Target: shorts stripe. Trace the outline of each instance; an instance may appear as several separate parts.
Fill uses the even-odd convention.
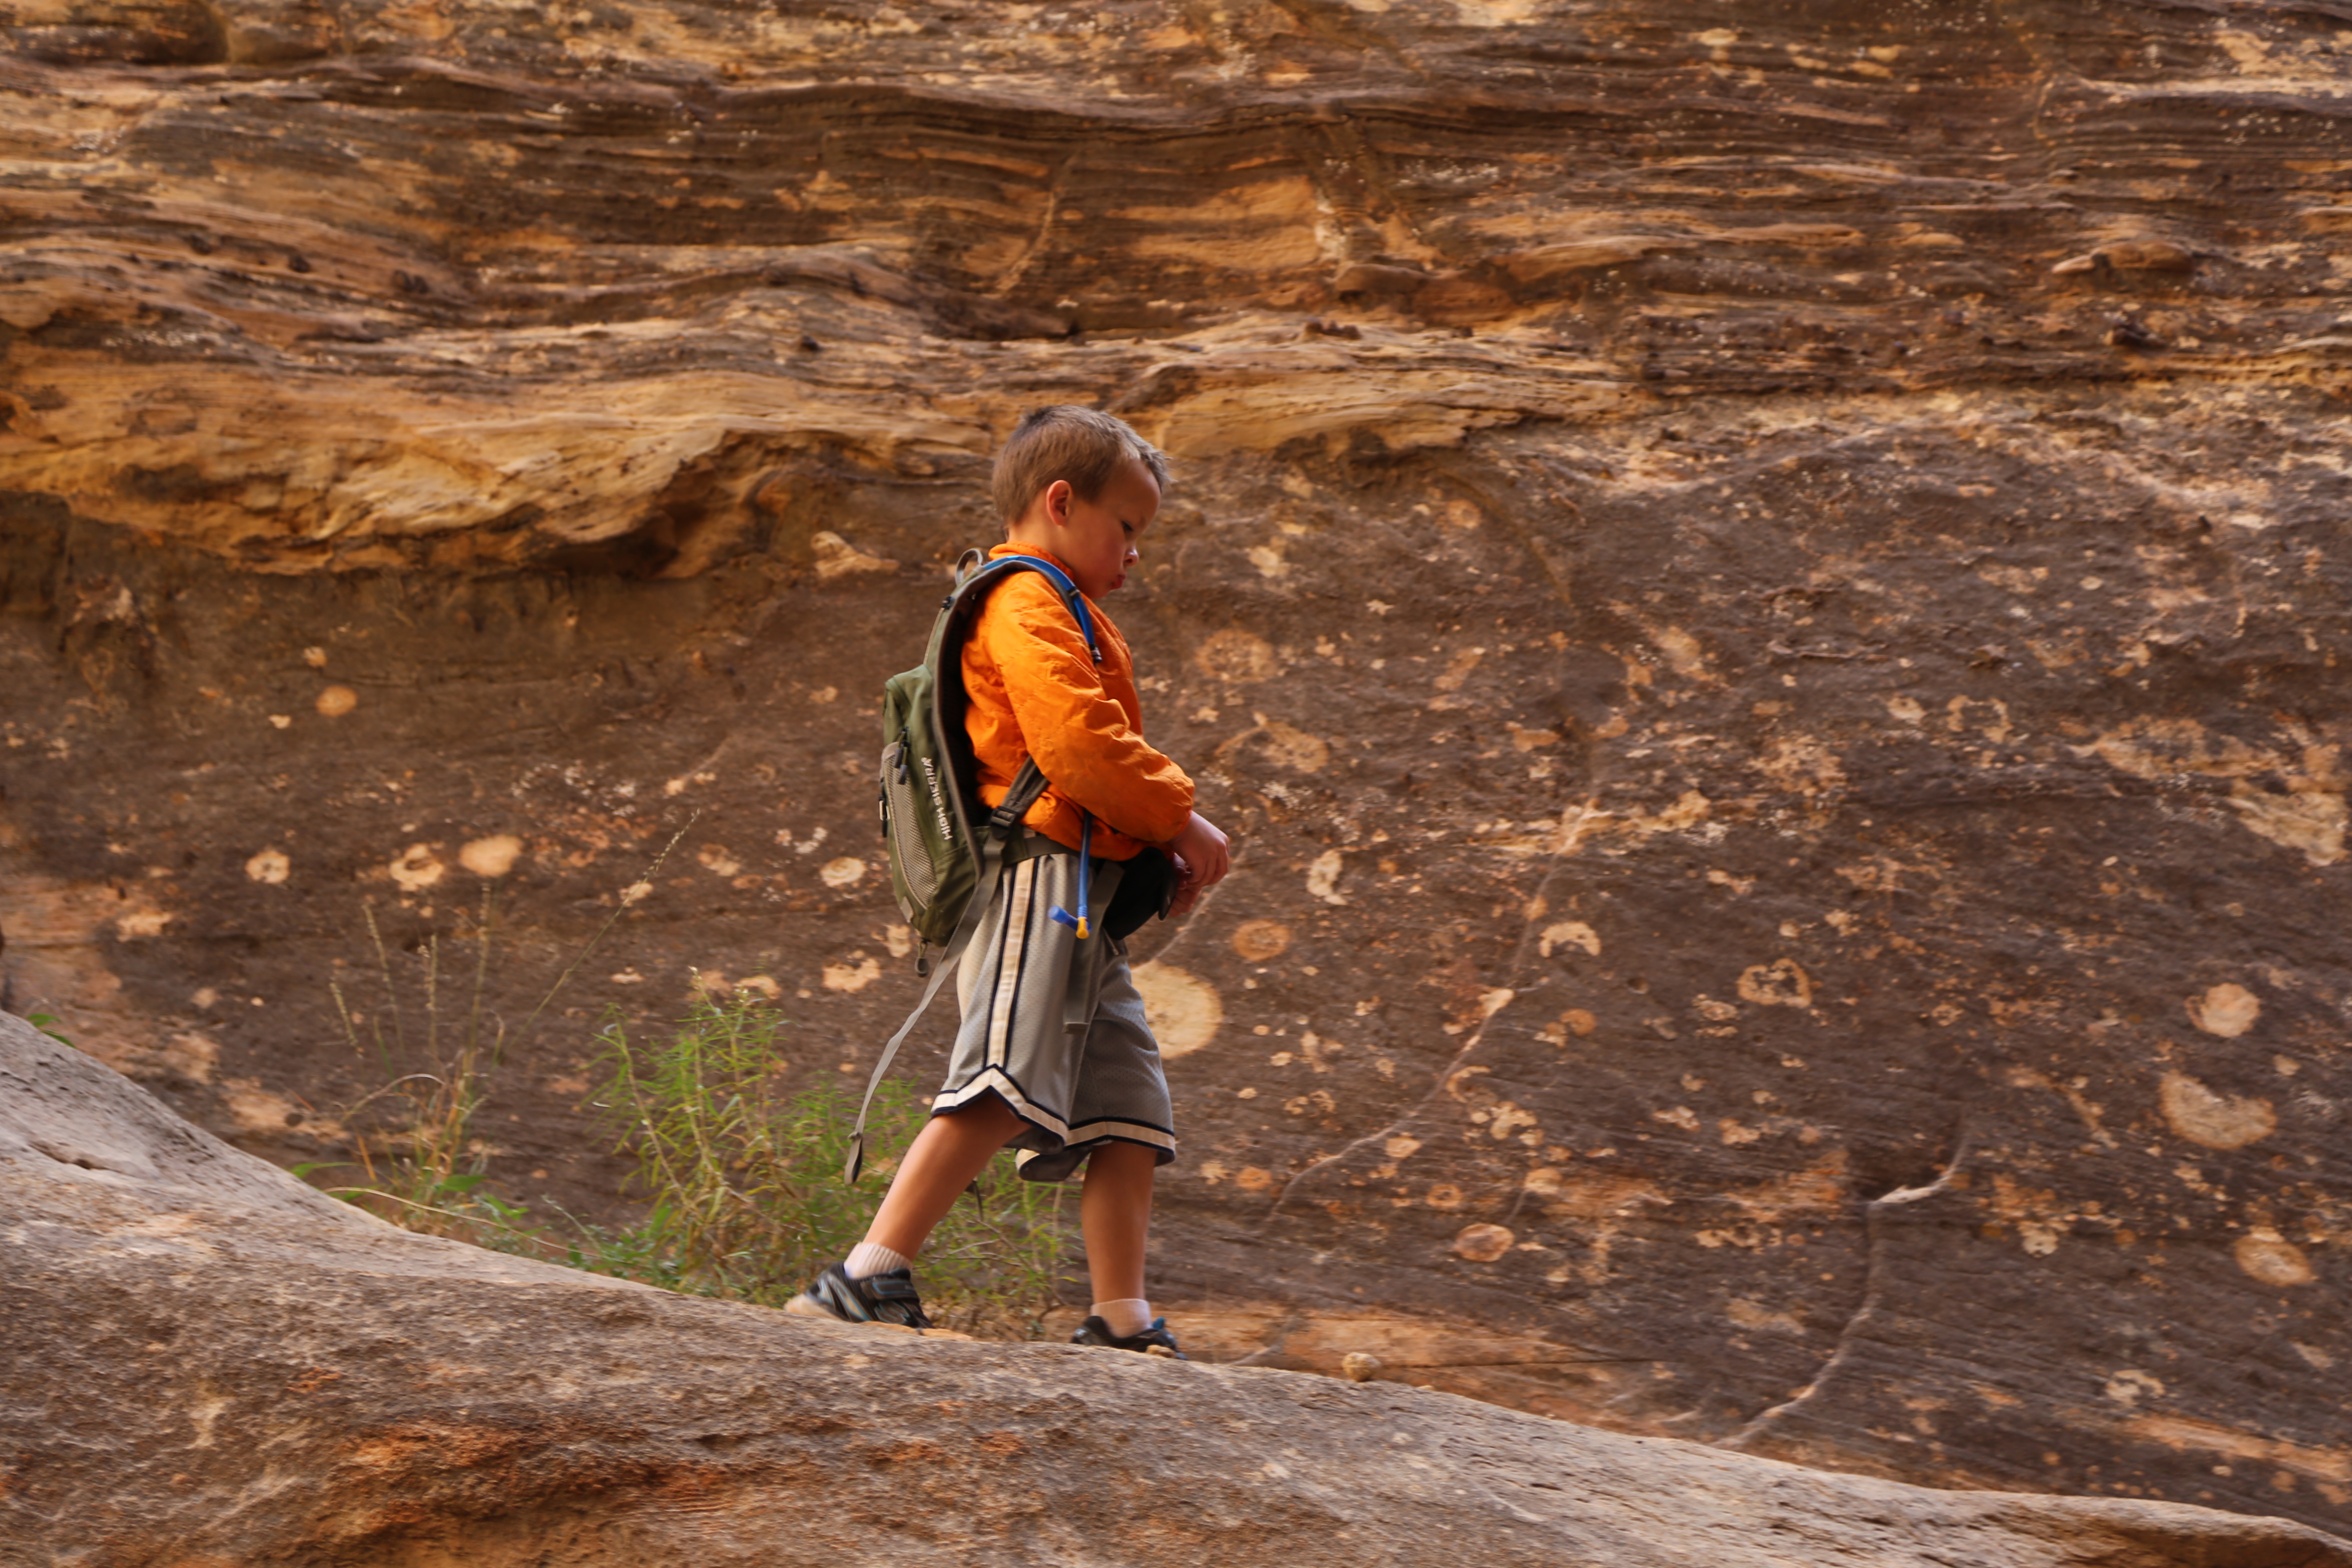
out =
[[[1004,926],[992,1002],[985,1061],[992,1068],[1003,1068],[1008,1060],[1013,1006],[1020,989],[1027,950],[1036,861],[1023,860],[1016,868],[1005,897]]]

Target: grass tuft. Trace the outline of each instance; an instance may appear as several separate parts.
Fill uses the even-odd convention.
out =
[[[861,1238],[894,1163],[876,1163],[877,1180],[854,1188],[839,1180],[857,1098],[853,1085],[813,1059],[796,1068],[791,1025],[776,1008],[745,995],[725,1003],[705,995],[657,1038],[638,1039],[616,1018],[597,1036],[602,1086],[593,1099],[617,1147],[634,1164],[625,1192],[647,1205],[640,1221],[618,1229],[586,1223],[550,1203],[551,1220],[488,1186],[491,1146],[474,1131],[508,1036],[481,1007],[495,931],[488,891],[476,929],[471,994],[459,1012],[442,982],[442,942],[436,933],[415,951],[423,1014],[404,1005],[395,963],[370,907],[364,920],[383,994],[362,1024],[336,979],[329,988],[350,1049],[363,1061],[373,1056],[386,1081],[340,1114],[353,1141],[351,1163],[297,1165],[294,1174],[357,1167],[361,1180],[325,1189],[404,1227],[686,1292],[779,1307]],[[927,1311],[943,1327],[990,1338],[1035,1338],[1055,1305],[1070,1242],[1063,1186],[1023,1183],[1001,1157],[935,1230],[918,1266]],[[869,1116],[869,1147],[904,1148],[928,1118],[928,1105],[900,1082],[885,1082]],[[585,953],[583,948],[517,1034],[528,1034]]]
[[[616,1021],[601,1035],[605,1081],[595,1098],[635,1166],[631,1187],[650,1203],[646,1217],[627,1233],[597,1238],[606,1253],[586,1267],[778,1307],[862,1238],[883,1184],[852,1187],[840,1180],[858,1087],[814,1064],[795,1073],[787,1021],[775,1008],[746,996],[725,1002],[704,997],[659,1044],[639,1046]],[[928,1311],[941,1326],[993,1338],[1034,1338],[1053,1306],[1068,1243],[1062,1186],[1019,1181],[1009,1156],[1001,1156],[935,1230],[918,1266]],[[900,1082],[885,1081],[869,1121],[875,1146],[903,1149],[929,1116],[926,1105]]]

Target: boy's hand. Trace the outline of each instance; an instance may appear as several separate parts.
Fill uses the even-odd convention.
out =
[[[1227,837],[1195,811],[1169,847],[1181,877],[1178,890],[1169,912],[1171,919],[1189,913],[1202,892],[1224,878],[1230,868],[1230,851]]]

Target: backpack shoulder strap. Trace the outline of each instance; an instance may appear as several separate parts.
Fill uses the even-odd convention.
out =
[[[1034,555],[1015,554],[988,559],[974,575],[992,575],[1024,570],[1034,571],[1046,577],[1055,587],[1076,618],[1093,663],[1098,667],[1104,660],[1088,605],[1075,582],[1055,563]],[[959,583],[968,583],[972,579],[964,577]],[[977,552],[967,552],[967,558]]]

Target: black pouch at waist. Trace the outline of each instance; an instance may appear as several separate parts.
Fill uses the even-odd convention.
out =
[[[1106,931],[1115,940],[1124,940],[1151,918],[1165,918],[1178,891],[1179,879],[1172,861],[1160,850],[1147,847],[1121,865],[1122,874],[1102,920]]]

